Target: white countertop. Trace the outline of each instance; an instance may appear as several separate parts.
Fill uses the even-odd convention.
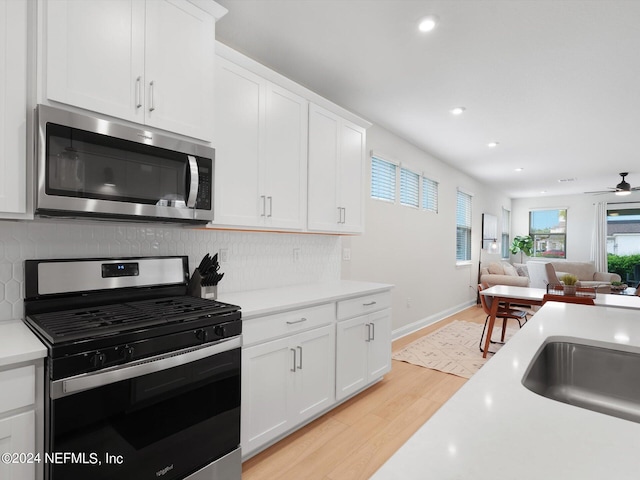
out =
[[[241,306],[243,320],[258,316],[309,306],[315,304],[324,303],[346,298],[380,292],[391,289],[394,285],[377,283],[342,280],[337,281],[306,284],[241,292],[219,294],[219,301]]]
[[[549,337],[582,338],[597,343],[618,344],[627,350],[640,351],[640,313],[630,309],[555,303],[543,306],[528,323],[476,374],[373,475],[373,480],[466,480],[470,479],[515,480],[563,479],[598,480],[613,478],[617,480],[638,479],[640,470],[640,424],[558,402],[529,391],[521,382],[527,368],[541,346]]]
[[[21,362],[30,361],[45,357],[47,354],[47,349],[21,320],[14,320],[0,323],[0,367],[2,367]]]

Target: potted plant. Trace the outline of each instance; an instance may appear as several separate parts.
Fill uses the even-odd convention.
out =
[[[622,282],[618,281],[613,281],[615,282],[611,282],[611,290],[618,292],[625,290],[628,286]]]
[[[576,291],[578,279],[577,276],[570,274],[564,274],[560,279],[564,286],[564,295],[574,296],[576,295]]]
[[[521,255],[520,263],[523,263],[523,254],[524,254],[530,257],[533,255],[533,240],[531,236],[527,235],[528,236],[517,236],[514,238],[510,247],[510,253],[515,254],[520,253]]]

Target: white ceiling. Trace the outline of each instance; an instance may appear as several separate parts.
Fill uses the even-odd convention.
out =
[[[217,39],[374,123],[380,125],[453,166],[515,198],[571,194],[614,187],[620,180],[618,172],[630,172],[627,180],[633,187],[640,185],[640,0],[217,0],[230,11],[217,24]],[[417,31],[418,20],[429,13],[439,16],[439,26],[428,35]],[[459,105],[467,110],[457,118],[448,111]],[[500,144],[492,149],[485,146],[493,140]],[[628,199],[640,197],[636,191]]]

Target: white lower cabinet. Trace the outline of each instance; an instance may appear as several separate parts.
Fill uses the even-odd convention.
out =
[[[336,395],[337,401],[343,399],[356,392],[381,377],[391,369],[391,312],[389,308],[380,311],[341,321],[337,323],[336,348],[337,361],[336,384]]]
[[[0,371],[0,454],[10,454],[10,462],[0,461],[0,480],[34,480],[36,471],[34,461],[28,462],[28,455],[34,455],[37,451],[36,447],[35,402],[36,370],[34,364]],[[29,410],[17,413],[28,406]]]
[[[20,454],[30,455],[36,453],[35,442],[35,412],[33,410],[23,413],[5,418],[0,420],[0,453],[12,455],[11,462],[0,461],[0,479],[7,480],[33,480],[35,477],[35,463],[25,461],[28,457],[21,458]]]
[[[242,458],[246,459],[334,407],[341,401],[373,384],[391,369],[391,295],[389,290],[352,296],[343,295],[337,298],[333,291],[328,297],[314,297],[315,301],[327,302],[270,314],[245,320],[243,325],[242,374],[241,427]],[[242,298],[236,298],[236,304],[242,304]]]
[[[332,324],[283,338],[271,341],[243,349],[242,368],[242,424],[241,431],[243,455],[247,455],[320,412],[330,407],[335,402],[335,326]]]

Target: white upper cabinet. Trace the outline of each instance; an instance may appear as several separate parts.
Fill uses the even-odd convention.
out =
[[[306,216],[307,113],[308,101],[223,58],[217,58],[216,63],[216,80],[214,121],[216,157],[215,224],[258,228],[300,230],[304,229]]]
[[[365,129],[319,106],[311,104],[309,108],[309,148],[308,215],[308,230],[313,231],[348,233],[362,233],[364,224],[363,216],[364,168],[366,141],[366,133]]]
[[[209,141],[214,137],[212,121],[215,48],[215,17],[186,0],[51,0],[46,2],[44,15],[46,72],[43,96],[48,99],[173,132]]]
[[[27,118],[27,86],[28,82],[27,67],[28,52],[27,47],[27,35],[28,27],[27,2],[8,0],[0,0],[0,200],[0,216],[9,216],[26,213],[26,170],[27,134],[26,130]]]

